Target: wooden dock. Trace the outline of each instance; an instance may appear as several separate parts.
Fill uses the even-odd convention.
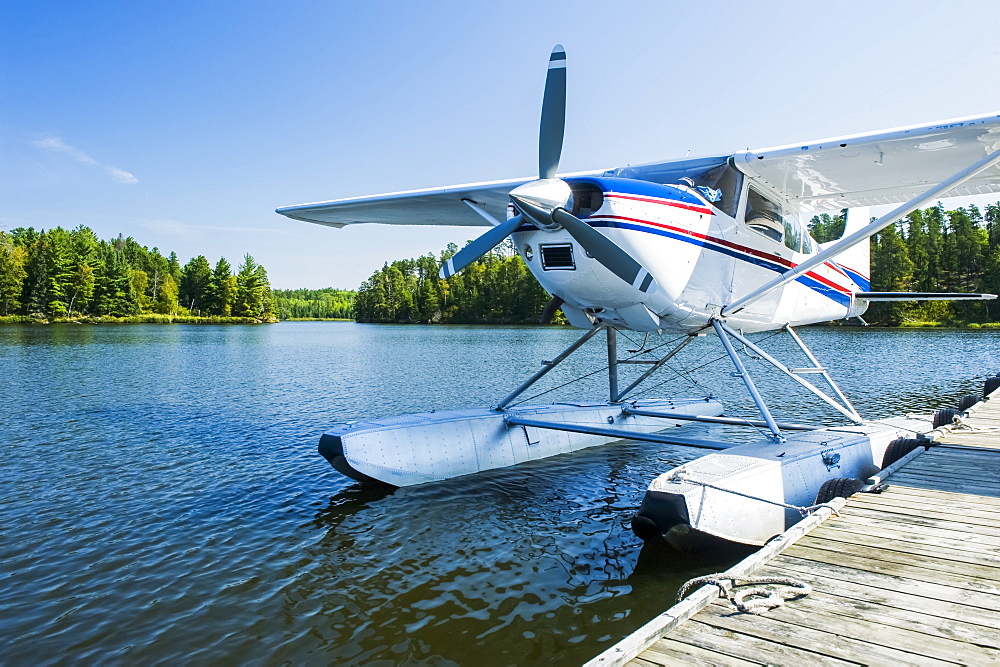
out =
[[[811,584],[813,592],[761,615],[738,613],[714,586],[705,586],[587,665],[754,665],[939,664],[1000,665],[1000,450],[1000,394],[999,390],[972,409],[966,423],[949,432],[924,454],[922,448],[908,455],[888,480],[891,488],[880,494],[857,494],[846,500],[834,500],[840,516],[813,515],[730,571],[733,575],[789,577]]]

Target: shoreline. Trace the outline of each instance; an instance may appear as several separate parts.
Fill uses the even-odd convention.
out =
[[[356,322],[356,320],[344,318],[291,318],[280,320],[276,318],[262,319],[239,317],[146,314],[128,317],[115,317],[111,316],[93,317],[42,319],[29,316],[0,316],[0,325],[11,324],[49,325],[58,324],[87,324],[91,325],[110,324],[120,325],[131,324],[274,324],[282,322]],[[846,325],[839,323],[820,323],[806,326],[813,327],[899,329],[911,329],[1000,330],[1000,322],[972,323],[905,322],[897,325],[870,324],[865,327],[858,325]],[[456,323],[455,326],[510,327],[558,327],[569,328],[569,325],[552,325],[504,323]],[[453,324],[425,323],[362,322],[364,324],[449,326]]]

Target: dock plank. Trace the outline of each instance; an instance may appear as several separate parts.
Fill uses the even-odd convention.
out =
[[[833,658],[814,652],[776,642],[756,636],[727,630],[720,632],[718,627],[692,619],[672,632],[670,637],[684,643],[691,643],[702,648],[707,648],[725,655],[746,660],[763,660],[768,664],[811,665],[854,665],[859,663]]]
[[[881,560],[873,551],[869,556],[860,556],[847,553],[843,550],[820,549],[800,543],[787,550],[785,556],[832,564],[861,571],[876,573],[938,585],[943,585],[952,590],[974,591],[999,596],[1000,592],[1000,580],[990,580],[988,568],[969,567],[976,568],[978,576],[949,573],[942,567],[933,567],[938,561],[922,564],[904,562],[902,558]],[[1000,596],[991,604],[1000,605]],[[982,604],[990,604],[984,600]]]
[[[1000,650],[1000,634],[993,629],[979,624],[937,616],[920,611],[883,604],[877,604],[843,595],[818,590],[814,590],[810,595],[795,601],[794,607],[804,610],[818,609],[833,614],[847,616],[863,631],[868,632],[867,626],[857,620],[877,616],[879,626],[889,626],[910,630],[945,639],[969,643],[989,649]],[[992,653],[984,653],[984,656],[992,656]]]
[[[959,494],[954,491],[929,489],[925,487],[905,485],[899,479],[899,474],[890,477],[890,492],[919,496],[931,500],[935,499],[947,503],[958,502],[983,507],[1000,507],[1000,498],[986,496]]]
[[[814,610],[806,612],[794,605],[785,605],[764,616],[734,613],[727,605],[715,604],[707,609],[712,612],[709,620],[698,619],[715,627],[757,637],[819,654],[831,660],[867,664],[874,660],[899,664],[957,664],[943,655],[954,651],[954,641],[946,647],[939,639],[896,628],[874,641],[860,632],[858,620]],[[900,649],[899,645],[917,648],[917,652]]]
[[[961,560],[942,558],[922,553],[915,553],[906,547],[906,543],[892,542],[884,548],[822,538],[814,534],[810,534],[807,540],[802,540],[796,545],[820,552],[830,551],[851,556],[913,566],[958,576],[965,576],[978,579],[983,579],[987,582],[1000,582],[1000,560],[991,564],[979,564]]]
[[[933,544],[915,540],[912,535],[897,537],[890,531],[886,530],[855,528],[848,530],[835,526],[822,526],[811,532],[810,536],[838,542],[844,544],[855,544],[859,537],[874,538],[873,542],[887,549],[897,549],[906,553],[961,562],[993,566],[1000,562],[1000,552],[993,555],[956,548],[944,542],[939,541]]]
[[[737,667],[766,664],[759,661],[751,661],[720,653],[667,638],[663,638],[644,652],[641,657],[645,660],[643,664],[662,665],[662,666],[683,664],[710,667],[724,665]],[[641,664],[633,662],[628,664]]]
[[[1000,527],[984,525],[971,521],[934,517],[919,513],[898,511],[891,513],[883,510],[849,505],[842,510],[841,515],[849,517],[872,518],[879,518],[891,521],[900,521],[901,519],[892,515],[903,515],[908,525],[913,528],[930,528],[960,532],[975,531],[978,538],[982,539],[984,544],[1000,544]]]
[[[976,606],[962,602],[953,602],[920,594],[921,587],[917,587],[917,592],[899,590],[890,578],[868,578],[861,582],[842,579],[844,571],[826,570],[806,561],[790,561],[763,568],[760,572],[760,576],[793,576],[812,585],[814,589],[837,595],[849,596],[853,599],[881,606],[912,610],[942,618],[987,627],[1000,632],[1000,616],[994,608]]]

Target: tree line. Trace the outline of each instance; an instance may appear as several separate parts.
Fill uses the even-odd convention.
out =
[[[915,211],[899,222],[884,229],[871,239],[871,291],[972,292],[1000,293],[1000,201],[981,210],[975,204],[946,211],[941,203],[929,208]],[[997,301],[927,301],[923,302],[874,302],[864,317],[873,323],[893,326],[908,323],[929,323],[954,325],[991,323],[1000,320],[1000,306]],[[821,243],[839,238],[844,231],[844,215],[813,217],[809,230],[816,241]]]
[[[149,315],[237,318],[264,321],[273,319],[274,301],[266,270],[247,253],[235,273],[226,258],[220,258],[213,267],[201,254],[181,266],[175,251],[165,257],[156,247],[149,249],[128,236],[101,241],[89,227],[82,225],[70,231],[59,227],[47,230],[20,227],[8,232],[0,231],[0,315],[48,319],[94,317],[127,318]]]
[[[550,297],[532,276],[509,239],[459,273],[446,280],[439,279],[438,273],[441,265],[458,251],[458,246],[452,243],[437,257],[431,254],[413,259],[397,260],[386,264],[359,287],[355,301],[355,317],[358,322],[525,324],[536,323]]]
[[[354,319],[355,315],[354,308],[355,292],[351,290],[343,290],[331,288],[320,289],[296,289],[274,290],[275,311],[280,320],[299,319]]]

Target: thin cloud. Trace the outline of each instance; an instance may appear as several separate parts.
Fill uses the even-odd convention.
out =
[[[202,238],[206,232],[251,233],[264,233],[273,234],[287,231],[277,228],[233,226],[197,225],[170,219],[156,219],[138,222],[140,226],[155,232],[187,239]]]
[[[196,227],[176,220],[166,219],[158,219],[139,222],[140,226],[157,233],[184,239],[195,239],[202,238],[203,234]]]
[[[129,172],[109,165],[101,164],[79,149],[67,144],[60,137],[50,136],[32,142],[34,146],[43,150],[65,154],[80,163],[89,166],[96,167],[103,170],[111,177],[114,182],[125,184],[133,184],[138,182],[137,178]]]

